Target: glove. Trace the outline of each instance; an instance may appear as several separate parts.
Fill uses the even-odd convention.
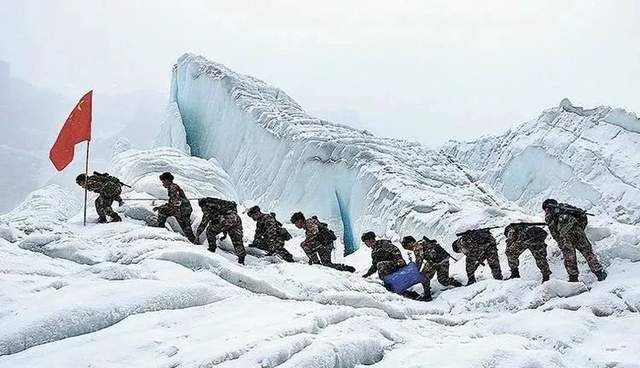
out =
[[[227,233],[223,233],[223,236],[219,239],[221,240],[225,240],[227,237]]]
[[[118,204],[119,206],[123,206],[124,202],[121,198],[119,201],[118,199]]]
[[[153,207],[153,211],[155,212],[160,211],[158,210],[162,207],[158,206],[157,207]]]

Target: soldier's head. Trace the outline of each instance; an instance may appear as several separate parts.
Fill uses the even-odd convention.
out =
[[[257,220],[262,214],[261,210],[259,206],[255,205],[248,209],[247,214],[250,217],[254,220]]]
[[[86,184],[86,178],[87,178],[85,174],[79,174],[76,178],[76,183],[80,186],[84,188]]]
[[[300,229],[304,228],[305,222],[306,221],[305,216],[301,213],[303,212],[297,212],[292,215],[290,220],[296,227]]]
[[[404,249],[411,250],[413,251],[417,243],[415,238],[411,236],[405,236],[401,241],[401,245],[402,245]]]
[[[552,208],[552,206],[557,206],[558,204],[558,202],[554,199],[549,198],[549,199],[544,200],[542,205],[542,209],[546,212],[550,211]]]
[[[517,227],[512,224],[509,225],[504,228],[504,235],[508,238],[514,236],[517,229],[515,228]]]
[[[167,172],[165,172],[159,176],[160,179],[162,183],[163,187],[167,188],[173,183],[174,177],[171,173]]]
[[[375,243],[376,239],[376,235],[374,232],[370,231],[363,234],[362,233],[361,239],[365,244],[368,247],[372,247]]]
[[[457,253],[460,253],[461,251],[459,245],[459,238],[452,243],[452,250]]]

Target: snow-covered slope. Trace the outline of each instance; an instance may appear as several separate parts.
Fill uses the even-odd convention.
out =
[[[491,189],[472,184],[463,171],[451,163],[447,157],[415,143],[375,137],[366,132],[320,120],[307,115],[301,107],[282,91],[254,78],[238,74],[221,65],[187,53],[180,58],[174,70],[169,113],[157,142],[184,150],[189,147],[192,154],[206,159],[215,158],[230,176],[241,200],[271,207],[288,216],[298,210],[322,217],[341,229],[348,253],[358,246],[360,233],[365,229],[392,236],[402,233],[428,234],[449,237],[451,228],[468,227],[461,219],[468,219],[477,222],[486,217],[499,215],[497,208],[506,206],[500,195],[493,194]]]
[[[189,196],[223,194],[232,196],[224,174],[214,162],[191,157],[170,148],[147,151],[127,150],[115,155],[115,170],[136,188],[123,194],[127,204],[117,210],[127,216],[124,223],[81,226],[81,213],[72,193],[54,185],[33,193],[21,206],[0,218],[0,358],[0,367],[268,367],[354,367],[368,364],[377,367],[471,367],[560,367],[633,366],[640,344],[632,332],[640,328],[640,266],[620,259],[609,266],[610,278],[601,284],[588,277],[585,284],[572,284],[555,279],[541,286],[535,273],[525,272],[524,279],[501,282],[490,280],[484,269],[477,285],[446,291],[434,281],[435,301],[429,304],[403,299],[384,290],[379,281],[304,263],[298,246],[303,233],[290,228],[295,238],[287,245],[300,262],[290,264],[251,249],[246,266],[237,265],[227,240],[215,255],[202,246],[193,246],[180,234],[147,226],[130,216],[150,211],[152,203],[132,200],[162,195],[159,183],[152,183],[158,171],[173,170]],[[463,280],[463,261],[453,265],[453,276]],[[253,223],[243,215],[246,242],[253,230]]]
[[[294,238],[286,244],[297,262],[289,264],[250,247],[245,267],[237,264],[228,238],[214,255],[203,245],[193,246],[180,233],[146,226],[153,216],[151,209],[167,194],[158,181],[159,173],[170,170],[189,197],[218,196],[239,201],[246,243],[251,241],[255,224],[242,212],[255,202],[285,219],[294,208],[317,214],[342,226],[351,252],[361,231],[371,229],[393,237],[406,234],[435,236],[448,248],[455,230],[481,224],[502,224],[516,219],[540,219],[539,202],[548,193],[537,193],[526,185],[518,199],[512,196],[522,182],[546,183],[558,199],[569,199],[568,180],[557,183],[547,178],[556,171],[552,160],[545,161],[544,170],[530,171],[525,159],[514,167],[489,159],[493,152],[538,145],[562,153],[582,150],[570,135],[549,133],[543,141],[532,140],[540,128],[478,144],[451,144],[438,153],[408,142],[375,138],[368,133],[310,118],[284,92],[193,55],[184,55],[175,69],[172,96],[157,147],[149,150],[134,149],[125,139],[116,142],[111,172],[133,187],[124,192],[125,205],[117,208],[125,222],[97,225],[93,207],[89,207],[90,225],[83,227],[77,186],[72,193],[60,186],[50,186],[32,193],[21,205],[0,218],[0,368],[9,367],[362,367],[637,367],[640,291],[639,241],[637,226],[610,211],[610,201],[597,202],[589,209],[600,214],[590,223],[589,234],[610,275],[601,283],[582,266],[581,283],[568,283],[555,242],[549,241],[552,280],[542,285],[531,255],[522,256],[521,280],[493,281],[486,266],[480,268],[476,285],[450,290],[432,281],[435,299],[431,304],[407,300],[385,291],[379,280],[359,277],[368,265],[369,249],[360,249],[346,257],[335,257],[358,268],[356,275],[307,264],[299,247],[304,233],[287,225]],[[633,116],[609,108],[605,120],[625,130],[617,135],[633,137]],[[606,197],[636,195],[602,179],[582,182]],[[565,104],[560,119],[595,114]],[[451,276],[465,282],[464,260],[452,263]],[[628,179],[638,172],[633,164],[615,174]],[[491,165],[508,169],[499,170],[506,179],[492,179]],[[505,277],[504,241],[496,230]],[[583,172],[606,173],[586,170],[577,158],[568,165]],[[630,199],[621,204],[631,214],[636,213]],[[194,202],[194,228],[202,216]],[[485,157],[482,165],[466,157]]]

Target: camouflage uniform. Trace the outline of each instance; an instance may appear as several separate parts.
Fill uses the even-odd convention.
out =
[[[334,248],[333,241],[323,236],[321,228],[323,226],[316,216],[312,216],[311,218],[306,219],[303,227],[305,230],[305,240],[301,243],[301,247],[309,259],[309,264],[319,264],[342,271],[354,272],[356,270],[351,266],[332,262],[332,252]]]
[[[580,218],[571,214],[562,213],[556,210],[552,210],[545,214],[545,221],[548,225],[549,230],[552,236],[556,241],[563,255],[565,267],[569,276],[576,279],[579,273],[577,262],[576,250],[580,251],[586,260],[591,271],[596,274],[603,271],[603,267],[594,253],[592,246],[585,233],[585,229],[587,224],[586,217]],[[566,204],[560,204],[560,206],[571,207],[576,208]]]
[[[185,236],[191,241],[196,241],[191,226],[191,218],[192,208],[190,203],[183,191],[177,184],[171,183],[168,188],[168,195],[169,199],[167,203],[158,208],[158,227],[164,227],[168,218],[172,216],[176,218]]]
[[[433,276],[437,274],[438,282],[444,286],[462,286],[460,282],[450,277],[449,272],[449,256],[443,248],[435,241],[428,241],[425,239],[416,242],[413,252],[416,258],[415,262],[418,267],[425,276],[427,281],[423,285],[425,289],[425,293],[430,292],[430,281]]]
[[[314,216],[305,220],[304,228],[305,230],[305,240],[302,242],[301,247],[309,258],[310,264],[319,264],[328,265],[332,264],[331,255],[333,248],[333,242],[328,242],[321,238],[320,229],[320,221]]]
[[[98,198],[95,201],[95,206],[100,222],[106,221],[106,216],[112,217],[113,221],[120,221],[120,216],[112,210],[112,205],[114,201],[122,202],[121,196],[122,187],[117,178],[111,176],[93,175],[87,178],[85,184],[88,191],[94,192],[99,194]]]
[[[203,217],[197,232],[199,235],[206,227],[207,231],[207,238],[210,250],[215,250],[217,241],[216,236],[221,232],[227,234],[230,238],[233,245],[235,254],[238,258],[243,260],[246,255],[246,251],[243,244],[243,229],[241,219],[238,214],[236,209],[229,208],[227,204],[232,202],[220,200],[216,200],[202,207],[203,213]]]
[[[380,278],[381,279],[407,265],[399,249],[388,240],[380,240],[376,240],[371,252],[372,264],[364,277],[368,277],[377,271]]]
[[[494,279],[502,279],[502,275],[497,250],[497,245],[495,239],[488,230],[475,230],[477,231],[468,232],[460,236],[454,243],[454,248],[459,248],[466,257],[466,273],[471,283],[475,281],[475,272],[479,265],[486,260],[489,265]]]
[[[510,269],[517,270],[519,266],[519,258],[522,253],[528,249],[534,257],[537,266],[543,275],[543,279],[546,279],[551,273],[547,259],[547,246],[544,241],[544,237],[536,236],[536,232],[546,236],[546,232],[539,227],[531,226],[510,226],[506,232],[506,247],[505,251]]]
[[[256,231],[254,236],[253,245],[270,253],[274,253],[280,255],[285,260],[290,262],[293,261],[293,257],[285,248],[285,241],[283,238],[282,229],[283,231],[282,225],[277,221],[275,217],[270,214],[263,213],[256,219]]]

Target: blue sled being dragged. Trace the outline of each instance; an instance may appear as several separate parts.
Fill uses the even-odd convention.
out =
[[[419,270],[417,266],[414,262],[411,262],[397,271],[384,277],[383,280],[386,285],[391,288],[394,293],[401,294],[414,285],[422,283],[426,281],[425,277]]]

